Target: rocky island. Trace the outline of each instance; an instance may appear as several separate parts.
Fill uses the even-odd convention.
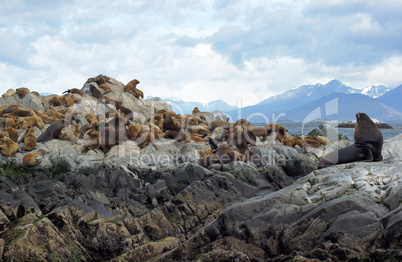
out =
[[[168,104],[157,98],[145,99],[133,81],[125,85],[117,80],[102,75],[88,80],[81,89],[66,90],[65,95],[42,96],[28,90],[12,92],[0,99],[0,113],[2,129],[2,144],[12,140],[13,132],[18,150],[7,155],[0,154],[0,261],[348,261],[398,261],[402,259],[402,135],[385,141],[382,150],[383,160],[378,162],[356,162],[333,166],[317,170],[317,162],[327,153],[353,144],[327,125],[321,125],[308,137],[291,136],[284,126],[269,124],[262,128],[256,127],[244,120],[232,123],[220,112],[200,112],[195,109],[191,115],[176,114]],[[47,132],[45,141],[37,141],[33,149],[27,150],[28,144],[23,137],[31,131],[37,139],[48,130],[55,131],[56,121],[65,121],[57,134]],[[214,149],[214,141],[227,148],[233,158],[205,158],[207,152]],[[34,154],[34,166],[27,166],[26,156],[29,152]],[[236,140],[237,136],[246,142],[246,149]]]

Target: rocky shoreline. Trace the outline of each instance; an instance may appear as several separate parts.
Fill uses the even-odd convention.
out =
[[[264,160],[265,165],[259,168],[251,162],[213,163],[206,168],[199,164],[200,155],[211,148],[207,142],[191,143],[161,137],[155,140],[155,146],[140,147],[138,141],[128,140],[112,146],[106,153],[100,148],[88,150],[85,144],[76,141],[55,139],[37,145],[35,151],[42,149],[48,152],[37,166],[29,168],[22,166],[24,152],[18,152],[9,158],[0,154],[0,261],[400,261],[402,257],[402,135],[386,140],[382,152],[384,159],[379,162],[356,162],[315,170],[321,156],[352,143],[326,125],[312,131],[313,136],[326,135],[333,143],[313,147],[286,146],[277,140],[274,133],[263,139],[258,138],[249,149]],[[122,92],[127,107],[136,112],[142,112],[138,119],[151,117],[153,111],[169,108],[163,101],[156,99],[149,101],[134,98]],[[85,115],[97,102],[85,93],[85,106],[78,110],[77,118],[85,120]],[[223,119],[223,114],[216,112],[209,114],[208,119]],[[12,96],[7,103],[28,103]],[[216,138],[222,135],[223,130],[216,129],[211,136]],[[44,107],[46,98],[36,104]],[[34,132],[38,135],[43,131],[36,127]],[[121,92],[109,96],[115,99]],[[155,102],[159,107],[147,107]]]

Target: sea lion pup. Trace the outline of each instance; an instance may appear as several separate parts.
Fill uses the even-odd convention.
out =
[[[303,140],[305,144],[305,145],[313,147],[320,147],[321,145],[321,143],[317,140],[313,138],[304,138]]]
[[[146,147],[151,143],[155,148],[157,151],[158,149],[158,148],[154,142],[155,137],[153,133],[151,132],[147,132],[142,134],[141,135],[138,140],[138,144],[141,149],[145,148]]]
[[[181,129],[180,124],[175,117],[169,115],[169,114],[166,113],[164,114],[163,115],[164,120],[163,125],[163,130],[164,132],[168,130],[173,131],[180,131]]]
[[[317,140],[323,145],[327,145],[331,143],[331,141],[325,136],[316,136],[312,138],[316,140]]]
[[[32,167],[36,166],[42,161],[43,157],[47,152],[43,149],[40,149],[34,153],[28,153],[24,155],[23,160],[23,165],[26,167]]]
[[[12,89],[8,89],[5,93],[3,93],[2,97],[9,97],[15,94],[16,94],[16,90]]]
[[[132,80],[124,87],[124,92],[128,92],[135,96],[138,100],[140,96],[141,97],[144,98],[144,96],[143,92],[136,87],[140,82],[136,79]]]
[[[17,88],[16,90],[16,94],[22,99],[23,98],[29,93],[30,93],[30,90],[28,88],[22,87],[21,88]]]
[[[23,140],[25,145],[25,146],[24,150],[30,151],[34,149],[35,148],[37,144],[36,140],[35,131],[33,127],[29,126],[28,126],[21,140]]]
[[[75,88],[70,88],[72,89],[68,89],[68,90],[63,92],[62,95],[69,94],[78,94],[82,96],[84,96],[84,92],[82,90]]]
[[[127,131],[127,135],[128,139],[133,140],[137,139],[137,138],[141,132],[141,127],[139,125],[132,123],[128,126],[126,126]]]
[[[22,126],[22,129],[26,129],[29,126],[35,127],[33,126],[35,126],[39,128],[40,129],[44,128],[45,124],[43,122],[42,118],[38,116],[35,112],[36,111],[32,111],[31,113],[32,115],[29,119],[24,122]]]
[[[9,128],[5,128],[4,131],[6,131],[8,133],[10,138],[15,142],[17,142],[19,136],[17,131],[13,128],[11,127],[7,127]]]
[[[0,140],[4,143],[0,145],[1,150],[0,151],[1,154],[8,157],[13,155],[17,152],[21,150],[20,149],[17,143],[10,138],[8,137],[4,137]]]
[[[356,113],[356,124],[355,128],[354,137],[355,143],[347,147],[331,152],[323,157],[318,164],[318,169],[327,167],[333,165],[358,161],[363,161],[367,162],[380,161],[382,160],[382,154],[381,154],[383,142],[383,137],[381,132],[371,119],[364,113]]]
[[[84,146],[86,148],[90,150],[95,149],[101,148],[100,147],[100,143],[101,143],[100,139],[101,139],[99,132],[95,130],[92,129],[88,131],[89,138],[89,142],[86,142]]]
[[[40,135],[37,138],[37,142],[46,142],[52,139],[57,139],[59,136],[62,130],[65,126],[65,121],[66,120],[62,119],[54,122]]]
[[[62,104],[62,100],[57,96],[55,96],[51,98],[48,102],[49,106],[61,106]]]
[[[102,84],[101,84],[98,86],[104,90],[104,94],[106,94],[112,92],[112,90],[110,86],[104,83]]]
[[[235,144],[241,154],[244,155],[244,156],[246,160],[251,162],[257,166],[258,167],[260,167],[266,164],[260,157],[249,149],[246,141],[242,140],[238,140]]]
[[[8,118],[6,119],[5,128],[11,127],[14,128],[16,124],[15,120],[13,119],[15,118]]]
[[[282,140],[282,144],[285,146],[287,146],[295,148],[296,145],[301,146],[299,147],[304,148],[304,141],[298,136],[292,137],[292,138],[285,136],[284,137]]]

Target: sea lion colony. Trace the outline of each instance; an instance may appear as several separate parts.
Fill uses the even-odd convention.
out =
[[[195,108],[191,114],[181,115],[172,111],[160,110],[145,122],[140,123],[133,118],[134,113],[124,105],[123,101],[111,99],[106,95],[113,91],[108,82],[110,78],[102,75],[86,80],[90,87],[90,91],[86,95],[82,90],[74,88],[66,90],[62,96],[52,95],[47,101],[47,110],[24,109],[17,105],[11,105],[0,107],[0,141],[1,155],[10,156],[21,150],[26,151],[31,160],[24,162],[25,167],[37,165],[44,154],[43,150],[38,154],[28,151],[35,150],[37,144],[54,139],[70,140],[76,143],[84,145],[87,150],[102,150],[105,154],[115,145],[121,144],[128,140],[136,141],[141,149],[150,145],[157,147],[154,141],[160,138],[173,139],[180,143],[208,143],[212,148],[202,153],[199,160],[200,164],[206,167],[216,163],[229,163],[235,161],[248,161],[258,166],[262,166],[266,164],[259,156],[252,152],[249,146],[254,146],[258,140],[265,141],[271,136],[286,146],[298,147],[312,146],[316,147],[330,143],[327,137],[302,138],[298,136],[291,136],[284,126],[277,124],[268,124],[263,127],[253,126],[248,120],[242,119],[230,124],[229,119],[223,120],[208,121],[204,113]],[[75,114],[71,109],[74,104],[78,104],[89,94],[100,102],[116,109],[102,114],[89,114],[85,116],[86,123],[75,118]],[[137,100],[144,97],[143,92],[137,88],[139,81],[134,79],[125,86],[123,91],[132,94]],[[15,90],[9,89],[4,96],[11,96],[16,95],[23,98],[30,90],[26,88]],[[35,126],[43,132],[36,138],[33,130]],[[17,133],[22,133],[21,137]]]

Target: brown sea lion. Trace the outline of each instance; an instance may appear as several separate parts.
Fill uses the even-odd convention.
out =
[[[68,89],[68,90],[63,92],[62,94],[64,95],[65,94],[78,94],[82,96],[84,96],[84,92],[82,90],[75,88],[70,88],[72,89]]]
[[[88,141],[85,145],[85,148],[92,150],[92,149],[96,149],[100,148],[100,135],[98,131],[94,130],[90,130],[88,131],[89,139],[89,143]]]
[[[33,94],[39,97],[40,97],[40,93],[36,91],[31,91],[31,94]]]
[[[89,124],[91,124],[93,126],[97,126],[99,122],[98,121],[98,120],[94,114],[90,113],[86,115],[85,118]]]
[[[121,110],[120,111],[123,115],[125,117],[132,121],[133,119],[133,112],[129,109],[123,106],[123,103],[120,101],[116,101],[115,104],[117,110]]]
[[[171,116],[167,113],[163,114],[164,121],[163,124],[163,131],[168,131],[166,130],[175,131],[180,131],[181,129],[180,124],[175,117]]]
[[[23,160],[23,165],[26,167],[32,167],[36,166],[42,161],[43,157],[47,152],[43,149],[40,149],[34,153],[28,153],[24,155]]]
[[[250,126],[252,127],[248,127],[248,131],[249,130],[254,133],[255,136],[258,137],[262,137],[263,142],[264,141],[268,135],[267,132],[267,130],[263,127],[262,126],[260,127]]]
[[[101,144],[100,146],[104,153],[106,153],[110,151],[111,147],[115,145],[116,143],[115,130],[113,126],[107,124],[99,128],[100,140]]]
[[[8,118],[6,119],[5,128],[11,127],[14,128],[16,124],[15,120],[13,119],[15,118]]]
[[[104,90],[104,94],[106,94],[112,92],[112,90],[110,86],[104,83],[98,86]]]
[[[40,129],[42,129],[45,125],[42,120],[42,118],[38,116],[35,112],[36,111],[32,111],[31,114],[33,116],[29,117],[26,121],[25,120],[22,126],[22,129],[26,129],[29,126],[35,127],[33,126],[35,126],[39,128]]]
[[[265,165],[264,161],[256,154],[250,150],[248,146],[246,141],[242,140],[238,140],[235,145],[239,150],[239,154],[240,152],[244,156],[246,160],[251,162],[257,166],[258,167]]]
[[[70,97],[65,97],[64,95],[63,99],[63,103],[65,107],[69,107],[73,105],[74,103],[74,98]]]
[[[154,149],[158,149],[154,141],[155,137],[155,135],[151,132],[147,132],[142,134],[141,135],[138,140],[138,144],[141,149],[146,147],[150,144],[151,144],[156,148]]]
[[[12,89],[8,89],[7,92],[3,93],[2,97],[9,97],[15,94],[16,94],[16,90]]]
[[[331,141],[325,136],[316,136],[312,139],[315,139],[319,141],[322,145],[327,145],[331,143]]]
[[[103,95],[99,90],[99,89],[95,87],[95,86],[91,84],[90,87],[91,93],[93,97],[97,98],[100,102],[104,102],[105,100]]]
[[[22,87],[21,88],[17,88],[16,90],[16,94],[22,99],[23,98],[29,93],[30,93],[30,90],[28,88]]]
[[[201,153],[200,155],[199,162],[201,166],[207,167],[211,165],[211,164],[215,164],[219,162],[219,160],[217,156],[212,152],[214,151],[212,148],[211,150],[207,150]]]
[[[17,143],[10,138],[8,137],[4,137],[0,140],[4,143],[0,145],[1,150],[0,151],[1,154],[8,157],[13,155],[17,152],[21,150],[20,149]]]
[[[227,121],[223,120],[215,120],[210,122],[209,121],[208,126],[211,130],[212,131],[218,127],[228,127],[229,125],[229,123]]]
[[[358,161],[367,161],[365,162],[382,161],[382,154],[381,154],[383,142],[383,137],[381,132],[370,118],[364,113],[356,113],[356,124],[355,128],[354,137],[355,143],[349,146],[332,152],[326,155],[319,161],[318,165],[318,169],[327,167],[333,165]]]
[[[48,141],[52,139],[57,139],[59,136],[62,130],[65,126],[65,122],[63,118],[62,120],[58,120],[52,123],[42,134],[37,137],[37,142],[44,142]]]
[[[57,96],[55,96],[51,98],[48,102],[49,105],[52,106],[61,106],[62,104],[62,100]]]
[[[291,138],[286,136],[284,136],[284,138],[282,140],[282,144],[285,146],[287,146],[295,148],[296,145],[300,146],[302,149],[304,146],[304,142],[300,137],[296,136]]]
[[[198,107],[195,107],[192,112],[192,114],[194,114],[201,113]]]
[[[128,92],[135,96],[138,100],[140,96],[141,97],[144,98],[144,96],[143,92],[136,87],[140,82],[136,79],[135,79],[131,81],[124,87],[124,92]]]
[[[317,140],[313,138],[304,138],[303,140],[305,145],[307,146],[316,147],[320,147],[321,145],[321,143]]]
[[[80,130],[79,139],[83,139],[83,138],[86,133],[86,132],[92,128],[92,125],[90,124],[86,124],[84,125],[80,128]]]
[[[139,125],[132,123],[130,125],[126,127],[127,131],[127,137],[131,140],[133,140],[137,139],[138,135],[141,134],[141,127]]]
[[[24,135],[24,141],[25,147],[24,149],[29,151],[34,149],[36,146],[37,145],[35,133],[34,133],[35,131],[33,127],[28,127]]]
[[[17,131],[13,128],[11,127],[7,127],[9,128],[5,128],[4,131],[6,131],[8,133],[10,138],[15,142],[17,142],[19,136]]]

